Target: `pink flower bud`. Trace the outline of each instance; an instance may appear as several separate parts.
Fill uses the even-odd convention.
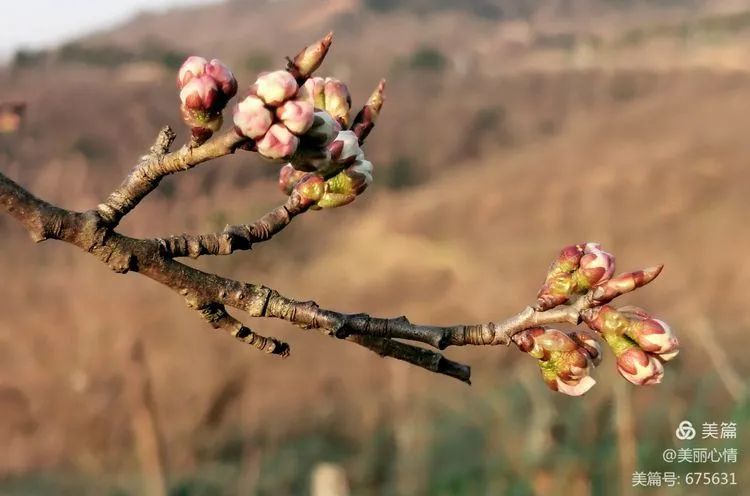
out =
[[[603,251],[598,243],[586,243],[583,248],[583,253],[577,273],[580,287],[586,289],[598,283],[601,283],[610,279],[615,269],[614,257],[607,252]]]
[[[178,88],[182,89],[192,78],[200,76],[204,74],[206,65],[209,63],[205,58],[197,56],[190,56],[185,61],[180,68],[178,72]]]
[[[278,106],[295,95],[298,89],[295,79],[289,72],[282,70],[262,74],[256,81],[254,85],[255,89],[255,94],[267,104],[273,106]]]
[[[590,370],[597,363],[601,354],[598,343],[590,336],[585,333],[574,333],[568,334],[556,329],[532,328],[520,332],[513,336],[513,340],[521,350],[538,359],[544,381],[550,389],[569,395],[576,396],[583,394],[595,385],[595,380],[590,377]]]
[[[656,357],[633,345],[620,352],[617,356],[617,370],[628,381],[636,385],[648,385],[660,383],[663,377],[664,371],[662,364]]]
[[[636,342],[641,349],[652,354],[656,355],[664,361],[668,361],[674,358],[679,352],[679,343],[670,326],[663,321],[652,317],[643,310],[637,307],[627,306],[619,309],[619,311],[629,318],[631,322],[625,334]]]
[[[342,124],[343,127],[348,127],[350,121],[351,97],[347,87],[344,83],[339,80],[332,78],[326,78],[324,88],[325,110],[333,117]]]
[[[237,93],[237,82],[231,70],[218,59],[214,59],[209,62],[204,57],[190,56],[183,64],[178,72],[178,86],[181,90],[180,95],[183,105],[192,110],[199,110],[211,113],[217,113],[221,111],[229,100]],[[201,104],[190,97],[197,93],[201,95]],[[210,102],[206,100],[209,87],[213,93]]]
[[[300,89],[297,96],[300,99],[310,102],[318,109],[325,111],[335,119],[344,127],[348,127],[350,120],[351,98],[347,86],[340,80],[333,78],[327,78],[315,77],[307,80]]]
[[[254,96],[248,96],[239,102],[235,110],[233,118],[233,122],[241,134],[252,139],[256,139],[265,135],[271,126],[273,121],[273,117],[271,113],[265,106],[262,100]]]
[[[234,75],[230,69],[218,59],[213,59],[205,65],[205,73],[216,81],[217,84],[226,101],[232,98],[237,93],[237,82]]]
[[[321,111],[325,111],[325,96],[324,91],[325,83],[325,79],[321,77],[311,77],[300,87],[297,96],[298,99],[307,101],[313,105],[316,109],[320,109]]]
[[[272,125],[264,136],[260,140],[256,141],[258,152],[263,156],[270,159],[280,159],[290,157],[295,151],[300,140],[290,132],[286,127],[279,123]]]
[[[303,134],[309,130],[313,123],[313,106],[309,102],[300,100],[288,100],[275,110],[277,116],[289,130],[298,135]]]
[[[201,112],[212,114],[216,112],[219,101],[219,89],[214,79],[204,74],[192,78],[185,84],[180,92],[180,99],[183,106],[190,111]]]

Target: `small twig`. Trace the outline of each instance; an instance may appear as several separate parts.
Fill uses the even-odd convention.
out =
[[[162,178],[168,175],[190,169],[204,162],[233,153],[238,147],[248,141],[232,130],[220,135],[198,147],[184,146],[175,152],[166,153],[174,139],[174,134],[169,127],[165,127],[160,132],[155,145],[151,147],[149,154],[143,157],[123,182],[103,203],[98,205],[97,210],[103,222],[110,228],[116,227],[124,216],[136,207],[138,203],[157,187]]]
[[[244,325],[239,321],[227,313],[223,305],[212,304],[199,310],[203,318],[215,329],[222,329],[241,341],[252,346],[257,349],[266,353],[279,356],[283,358],[288,357],[290,353],[290,348],[288,344],[275,339],[263,336],[253,331]]]
[[[466,383],[471,384],[470,380],[471,370],[469,366],[445,358],[442,354],[404,343],[398,341],[370,336],[348,336],[347,340],[361,345],[382,356],[398,359],[432,372],[452,377]]]
[[[185,234],[157,240],[162,246],[165,255],[173,258],[188,256],[194,258],[204,255],[228,255],[237,250],[250,250],[255,243],[269,240],[288,225],[295,216],[305,212],[309,209],[309,205],[304,205],[297,194],[293,193],[284,205],[275,208],[251,224],[245,225],[228,225],[222,233],[198,234]]]

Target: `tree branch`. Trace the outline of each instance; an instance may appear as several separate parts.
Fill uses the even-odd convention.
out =
[[[243,342],[248,344],[265,353],[281,356],[283,358],[289,356],[290,348],[288,344],[277,340],[273,338],[268,338],[256,333],[226,312],[225,306],[216,304],[211,304],[206,307],[198,310],[203,318],[215,329],[220,329],[230,333],[233,336]]]
[[[394,340],[369,336],[348,336],[347,340],[351,341],[367,348],[383,357],[389,357],[398,359],[432,372],[452,377],[466,383],[471,384],[470,378],[471,370],[469,366],[445,358],[442,354]]]
[[[103,203],[98,205],[97,210],[103,222],[111,228],[116,227],[124,216],[136,207],[138,203],[157,187],[162,178],[171,174],[188,170],[204,162],[233,153],[238,147],[250,141],[231,130],[197,147],[184,146],[174,153],[167,153],[175,137],[174,132],[167,126],[160,131],[155,144],[147,155],[143,156],[133,170],[122,183]]]
[[[56,239],[76,246],[98,258],[116,273],[137,272],[176,291],[211,325],[260,350],[284,357],[290,353],[288,344],[255,333],[227,312],[226,307],[238,309],[253,317],[272,317],[358,344],[380,354],[470,383],[470,367],[444,358],[442,354],[399,341],[408,340],[444,349],[450,346],[481,345],[511,345],[515,334],[530,329],[516,338],[518,347],[538,359],[547,385],[568,394],[582,394],[595,382],[588,374],[588,365],[600,356],[596,342],[554,329],[539,329],[544,325],[563,323],[579,324],[583,315],[591,328],[599,330],[617,353],[623,375],[636,384],[659,382],[660,363],[677,355],[677,343],[663,322],[651,318],[648,330],[658,341],[641,340],[652,356],[634,343],[645,331],[644,325],[624,336],[627,319],[648,319],[641,309],[629,309],[631,317],[617,313],[611,323],[597,320],[604,303],[646,284],[658,275],[661,265],[612,277],[615,259],[594,243],[566,246],[550,268],[536,304],[501,322],[444,326],[412,324],[406,317],[381,318],[363,314],[346,314],[320,308],[314,301],[295,301],[261,285],[246,283],[204,272],[174,260],[184,256],[227,255],[269,239],[310,208],[332,208],[350,203],[371,184],[373,167],[360,147],[375,124],[384,101],[384,81],[380,82],[351,126],[347,126],[351,101],[346,85],[337,80],[317,78],[304,88],[299,88],[321,63],[331,44],[330,34],[291,58],[287,72],[278,71],[261,75],[235,110],[233,129],[206,141],[221,124],[226,103],[236,94],[237,83],[230,69],[214,58],[210,61],[194,56],[187,59],[178,73],[182,119],[191,129],[193,140],[175,152],[168,152],[176,136],[168,126],[161,130],[154,144],[117,189],[95,209],[82,212],[69,211],[44,202],[0,173],[0,208],[22,223],[34,240]],[[222,233],[184,234],[163,239],[135,239],[114,231],[119,222],[168,175],[190,169],[206,161],[233,153],[239,148],[257,151],[268,158],[292,160],[290,167],[306,171],[302,177],[281,174],[280,181],[291,192],[287,201],[251,224],[227,226]],[[649,370],[634,368],[635,359],[650,363]]]
[[[250,250],[255,243],[269,240],[288,225],[294,217],[305,212],[310,208],[310,204],[303,204],[298,194],[293,193],[284,204],[270,211],[251,224],[245,225],[228,225],[222,233],[200,234],[185,234],[157,240],[162,246],[165,255],[171,257],[188,257],[196,258],[202,255],[228,255],[237,250]]]

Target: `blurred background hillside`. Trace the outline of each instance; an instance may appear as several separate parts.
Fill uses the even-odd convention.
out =
[[[0,70],[0,101],[28,103],[19,131],[0,135],[0,170],[45,199],[71,209],[90,209],[112,191],[166,123],[187,138],[179,119],[175,72],[187,53],[220,58],[233,68],[242,86],[331,29],[336,42],[319,73],[346,80],[358,108],[381,77],[388,78],[386,106],[366,149],[377,170],[370,190],[346,208],[305,214],[275,239],[248,252],[190,263],[232,278],[266,284],[293,298],[314,299],[325,307],[439,324],[500,320],[532,302],[550,259],[566,244],[596,239],[617,256],[621,271],[664,262],[662,277],[629,299],[674,325],[683,348],[659,387],[635,388],[617,376],[611,354],[595,372],[598,385],[582,399],[547,392],[534,361],[511,348],[449,349],[446,355],[472,364],[473,387],[381,358],[365,350],[278,322],[244,320],[257,331],[289,341],[293,356],[283,361],[262,355],[210,330],[175,294],[136,275],[118,275],[75,249],[52,242],[35,245],[12,220],[0,215],[0,495],[144,495],[149,441],[163,440],[162,462],[171,495],[309,495],[314,473],[343,471],[351,494],[746,495],[750,482],[750,406],[746,398],[750,320],[748,309],[750,171],[750,5],[745,1],[697,0],[285,0],[232,0],[225,3],[140,15],[116,27],[73,39],[55,47],[18,50]],[[122,233],[143,237],[221,229],[227,223],[247,223],[284,200],[276,185],[277,168],[247,152],[166,179],[121,226]],[[631,488],[632,471],[736,472],[738,487]],[[737,464],[668,464],[661,459],[663,449],[684,446],[739,449]],[[673,430],[681,420],[738,423],[737,440],[677,442]],[[137,398],[150,387],[150,405]]]

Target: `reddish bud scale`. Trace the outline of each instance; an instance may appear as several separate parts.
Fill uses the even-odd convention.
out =
[[[583,255],[580,260],[579,267],[576,272],[578,287],[581,291],[585,291],[595,284],[602,283],[610,279],[614,271],[615,267],[614,257],[607,252],[603,251],[598,243],[587,243],[583,245]]]
[[[593,299],[596,303],[601,304],[607,303],[621,295],[632,291],[649,283],[655,279],[661,272],[663,265],[651,267],[642,270],[620,274],[596,286],[593,295]]]
[[[384,98],[385,81],[383,78],[379,83],[366,104],[360,111],[355,118],[351,127],[361,143],[365,141],[375,124],[384,103],[385,97]]]
[[[330,32],[324,37],[311,45],[307,46],[292,59],[289,62],[287,70],[294,76],[299,85],[304,83],[321,64],[325,57],[332,43],[333,37],[333,32]]]

